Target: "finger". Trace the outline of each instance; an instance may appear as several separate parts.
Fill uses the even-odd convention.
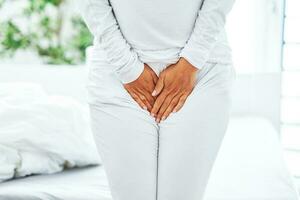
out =
[[[152,106],[145,96],[144,94],[138,93],[137,94],[139,98],[144,104],[145,106],[146,104],[146,109],[144,108],[142,109],[148,110],[150,112],[152,108]]]
[[[150,73],[148,77],[146,78],[148,79],[145,79],[143,83],[139,85],[134,89],[138,90],[140,93],[145,94],[143,93],[147,92],[153,97],[150,99],[154,99],[154,98],[151,94],[153,91],[155,87],[155,84],[151,75]]]
[[[188,96],[188,94],[184,94],[186,95],[182,95],[179,100],[177,105],[175,107],[172,112],[178,112],[183,106]]]
[[[151,107],[150,111],[152,109],[155,102],[155,101],[154,97],[148,92],[145,92],[144,94],[147,100],[151,106]]]
[[[158,79],[154,89],[152,93],[152,96],[156,96],[161,93],[162,89],[163,91],[164,83],[164,75],[161,75]]]
[[[138,89],[138,93],[139,93],[144,96],[145,96],[146,100],[151,106],[150,110],[151,110],[154,104],[155,100],[155,98],[149,93],[151,92],[147,92],[149,91],[145,88],[146,89]]]
[[[173,98],[165,112],[163,114],[161,120],[163,120],[167,119],[170,114],[178,103],[180,98],[179,94],[178,96],[176,96]]]
[[[142,109],[147,110],[147,107],[144,103],[139,97],[136,93],[131,92],[130,94],[132,97],[139,105]]]
[[[170,104],[170,103],[176,94],[169,94],[165,99],[159,110],[157,115],[156,119],[159,123],[161,120],[165,120],[165,116],[164,118],[163,115],[166,110]]]
[[[147,70],[150,74],[151,78],[150,82],[151,80],[151,84],[152,82],[155,86],[157,81],[158,79],[158,78],[156,74],[152,68],[147,64],[145,64],[148,70]],[[152,90],[153,92],[153,89]]]
[[[158,77],[154,71],[151,71],[152,79],[155,86],[158,80]]]
[[[157,113],[159,110],[166,97],[168,93],[166,92],[162,92],[157,98],[155,101],[155,102],[151,111],[151,114],[154,118],[157,114]]]

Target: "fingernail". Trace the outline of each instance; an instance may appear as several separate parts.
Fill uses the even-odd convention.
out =
[[[145,106],[142,108],[145,110],[147,110],[147,107]]]
[[[162,120],[162,121],[166,119],[166,117],[164,115],[161,120]]]
[[[151,113],[151,116],[154,117],[156,115],[153,113]]]
[[[160,120],[158,119],[156,119],[156,121],[158,124]]]
[[[152,93],[152,96],[155,96],[156,95],[156,91],[155,89]]]
[[[176,112],[175,108],[172,112],[172,113],[176,113]]]

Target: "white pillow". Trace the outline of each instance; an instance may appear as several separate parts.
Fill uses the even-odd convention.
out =
[[[53,96],[48,96],[39,85],[20,83],[0,83],[0,182],[15,177],[26,176],[32,174],[47,174],[62,171],[64,168],[79,167],[90,165],[95,165],[100,163],[99,157],[90,128],[88,113],[80,104],[73,99],[65,97]]]

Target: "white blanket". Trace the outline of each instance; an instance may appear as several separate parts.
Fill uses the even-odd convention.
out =
[[[223,143],[212,173],[204,200],[299,200],[296,190],[292,183],[292,179],[284,166],[280,152],[280,145],[278,142],[278,133],[269,121],[262,118],[252,117],[240,117],[238,118],[232,118],[229,124],[228,130]],[[103,166],[98,166],[79,169],[66,170],[66,171],[52,175],[43,175],[10,181],[0,184],[0,200],[35,200],[39,199],[48,200],[112,200],[109,193],[109,189]]]
[[[39,85],[20,83],[0,83],[0,182],[15,177],[26,176],[32,174],[47,174],[61,171],[65,168],[79,167],[89,165],[99,164],[100,160],[93,139],[89,124],[87,113],[81,105],[74,100],[66,97],[48,96]]]

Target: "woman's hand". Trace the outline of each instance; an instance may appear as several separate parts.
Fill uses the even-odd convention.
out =
[[[139,104],[141,108],[149,111],[150,112],[153,107],[156,97],[152,96],[151,94],[154,89],[157,82],[158,78],[154,71],[146,64],[144,66],[144,70],[140,76],[135,81],[125,84],[124,83],[124,87],[135,101]]]
[[[196,83],[197,73],[198,69],[192,65],[186,60],[184,58],[180,58],[180,60],[175,64],[171,65],[161,72],[158,80],[154,90],[152,94],[154,96],[158,96],[151,111],[151,115],[156,118],[156,121],[159,122],[167,118],[171,112],[176,112],[181,109],[190,93],[191,93]]]

